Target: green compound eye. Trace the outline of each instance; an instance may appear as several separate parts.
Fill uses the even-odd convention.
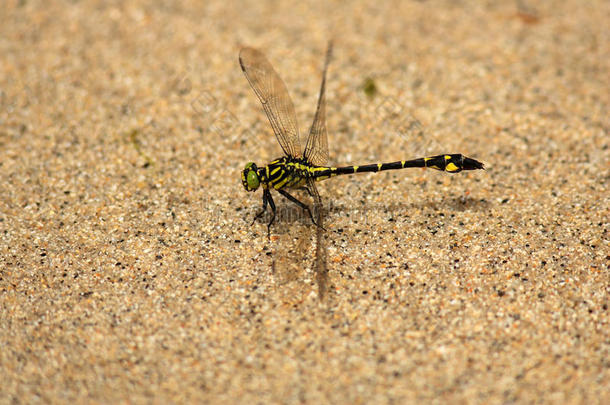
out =
[[[245,167],[242,173],[242,180],[243,184],[247,191],[255,191],[260,185],[260,179],[257,172],[258,168],[253,162],[249,162]]]
[[[256,172],[252,170],[248,172],[247,177],[247,183],[249,188],[253,190],[256,190],[259,186],[260,183],[259,178]]]

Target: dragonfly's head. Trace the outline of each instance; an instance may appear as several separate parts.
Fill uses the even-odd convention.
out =
[[[255,163],[249,162],[245,167],[242,173],[242,181],[244,188],[248,191],[256,191],[260,184],[260,178],[258,173],[258,169]]]

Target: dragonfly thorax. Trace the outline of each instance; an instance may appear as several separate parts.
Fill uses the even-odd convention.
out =
[[[257,167],[256,163],[250,162],[247,164],[242,172],[242,184],[247,191],[256,191],[261,185],[266,189],[301,188],[305,186],[308,180],[318,168],[327,169],[327,168],[312,165],[304,159],[300,158],[296,158],[284,156],[272,161],[263,167]]]

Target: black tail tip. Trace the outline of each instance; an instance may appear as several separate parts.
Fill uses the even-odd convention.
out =
[[[465,157],[463,157],[462,170],[475,170],[480,169],[485,170],[484,165],[483,163],[471,158]]]

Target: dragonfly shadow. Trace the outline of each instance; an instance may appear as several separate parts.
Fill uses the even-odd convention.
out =
[[[271,256],[272,260],[272,272],[276,280],[277,285],[282,287],[305,278],[305,273],[308,267],[309,258],[312,256],[311,250],[313,237],[311,231],[305,226],[294,225],[285,231],[274,237]],[[297,231],[293,228],[299,228]]]
[[[326,235],[324,228],[323,229],[326,216],[323,208],[316,210],[318,227],[316,227],[316,243],[315,260],[313,268],[318,286],[318,294],[320,301],[323,301],[327,295],[329,279],[327,264],[327,255],[325,239]]]
[[[308,289],[304,282],[307,278],[307,272],[311,269],[317,289],[319,299],[323,301],[327,295],[329,281],[325,241],[325,231],[323,225],[325,216],[323,209],[313,209],[316,221],[321,227],[312,224],[308,214],[286,208],[284,215],[279,221],[276,213],[276,222],[286,222],[286,226],[277,226],[275,234],[272,251],[272,273],[276,279],[277,284],[293,301],[297,297],[302,300]]]
[[[460,196],[447,199],[441,202],[433,201],[420,201],[413,204],[412,206],[420,209],[429,208],[433,208],[439,210],[446,208],[452,211],[462,212],[471,211],[481,211],[489,209],[490,205],[489,201],[482,199],[477,199],[465,196]]]
[[[317,288],[317,294],[321,302],[327,296],[329,279],[326,258],[326,249],[324,239],[325,230],[314,226],[295,225],[290,227],[291,232],[283,232],[274,239],[271,254],[271,269],[277,286],[289,301],[304,301],[311,291],[311,287]],[[311,271],[311,275],[307,274]]]
[[[329,222],[333,217],[340,216],[347,216],[360,223],[367,223],[371,215],[378,215],[391,216],[392,214],[401,215],[406,215],[415,210],[419,211],[426,210],[457,212],[476,211],[481,211],[488,210],[491,204],[486,199],[476,199],[469,197],[456,197],[454,198],[446,199],[441,202],[437,201],[423,200],[412,203],[400,202],[393,202],[386,204],[369,204],[362,206],[350,206],[349,204],[339,205],[332,205],[327,208]]]

